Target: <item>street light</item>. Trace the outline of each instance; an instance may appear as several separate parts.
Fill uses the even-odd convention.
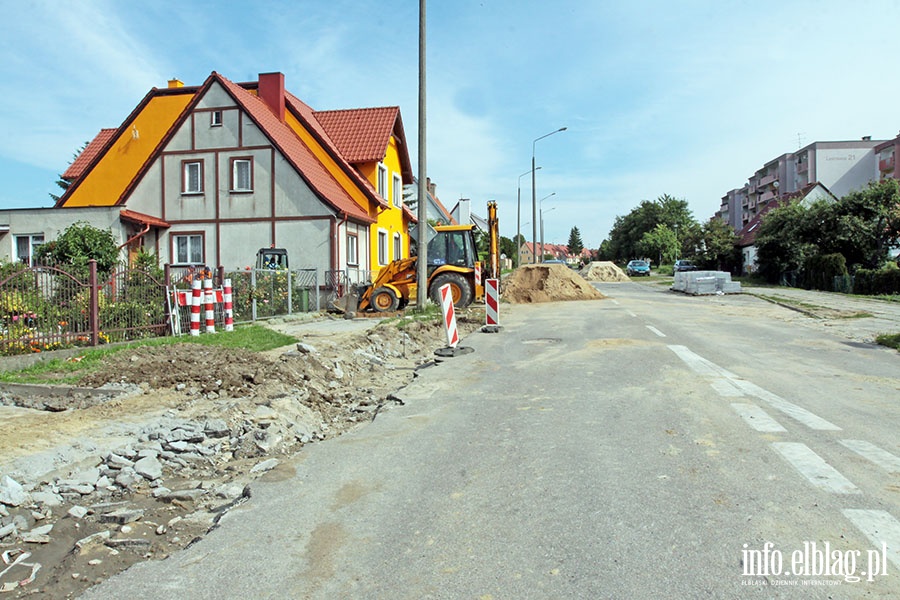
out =
[[[532,192],[533,214],[532,218],[533,222],[533,234],[532,239],[533,243],[536,243],[537,237],[538,208],[536,198],[535,173],[536,169],[535,164],[535,156],[536,142],[549,136],[566,130],[568,127],[561,127],[559,129],[539,137],[533,141],[532,166]],[[535,253],[533,262],[537,263],[537,257]]]
[[[521,241],[520,243],[521,235],[521,190],[520,183],[522,177],[533,172],[529,170],[519,176],[517,184],[517,234],[515,242],[517,246],[516,265],[517,269],[520,265],[521,257]],[[542,168],[538,166],[533,170],[538,170]]]
[[[543,222],[543,214],[542,205],[543,201],[551,197],[556,195],[556,192],[553,192],[539,201],[539,210],[540,218],[539,222],[540,228],[540,261],[538,262],[543,262],[544,252],[544,245]],[[555,207],[547,210],[547,212],[552,211]]]

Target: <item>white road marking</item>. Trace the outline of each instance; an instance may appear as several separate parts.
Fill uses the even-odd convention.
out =
[[[737,379],[736,375],[713,363],[689,350],[687,347],[679,345],[670,345],[669,348],[677,355],[693,370],[700,375],[718,378]]]
[[[646,326],[649,330],[655,334],[660,337],[666,337],[666,335],[656,328],[650,325],[646,325]]]
[[[613,299],[610,301],[615,305],[619,305],[619,302],[617,300]]]
[[[845,509],[841,512],[870,540],[877,549],[881,550],[883,542],[887,547],[887,557],[896,567],[900,569],[900,522],[887,512],[879,510]]]
[[[632,317],[637,317],[637,315],[636,314],[629,310],[625,311]]]
[[[851,440],[840,440],[841,444],[880,467],[891,473],[900,474],[900,458],[866,441],[860,440]]]
[[[792,403],[738,376],[693,352],[684,346],[670,344],[669,348],[691,368],[695,373],[713,380],[712,385],[717,392],[726,397],[739,395],[728,389],[721,380],[725,380],[743,394],[755,397],[769,404],[776,409],[814,430],[833,431],[840,431],[841,428],[803,408]]]
[[[780,454],[805,477],[815,486],[826,491],[843,494],[857,494],[861,492],[857,487],[826,462],[805,444],[790,442],[776,442],[771,445]]]
[[[814,430],[827,431],[840,431],[841,428],[805,409],[782,398],[746,380],[737,380],[733,382],[746,393],[763,401],[799,422]]]
[[[732,403],[731,406],[746,423],[755,430],[762,432],[786,432],[787,430],[771,417],[763,410],[759,407],[753,404],[739,403]]]
[[[735,385],[731,380],[724,378],[719,378],[711,381],[711,385],[716,392],[721,396],[726,397],[742,397],[744,395],[740,388]]]

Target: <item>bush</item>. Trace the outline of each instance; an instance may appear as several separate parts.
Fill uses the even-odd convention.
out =
[[[854,279],[854,293],[867,295],[890,294],[900,294],[900,269],[891,263],[888,264],[890,265],[878,270],[866,269],[859,269],[856,273]]]
[[[813,289],[827,291],[833,291],[835,277],[844,276],[848,274],[845,257],[839,253],[834,254],[816,255],[808,257],[804,262],[803,288],[808,289]]]

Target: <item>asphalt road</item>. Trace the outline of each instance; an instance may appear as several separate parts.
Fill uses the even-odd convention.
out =
[[[502,333],[471,335],[462,342],[476,351],[422,371],[414,383],[399,394],[407,402],[348,435],[313,446],[254,485],[251,501],[231,511],[208,537],[164,561],[143,563],[85,593],[85,599],[370,598],[896,598],[900,590],[900,353],[840,338],[820,325],[783,317],[784,309],[749,296],[686,298],[651,284],[599,284],[606,301],[501,306]]]

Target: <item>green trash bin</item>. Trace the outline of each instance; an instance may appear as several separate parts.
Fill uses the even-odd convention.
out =
[[[309,312],[310,292],[309,288],[299,289],[299,308],[300,312]]]

